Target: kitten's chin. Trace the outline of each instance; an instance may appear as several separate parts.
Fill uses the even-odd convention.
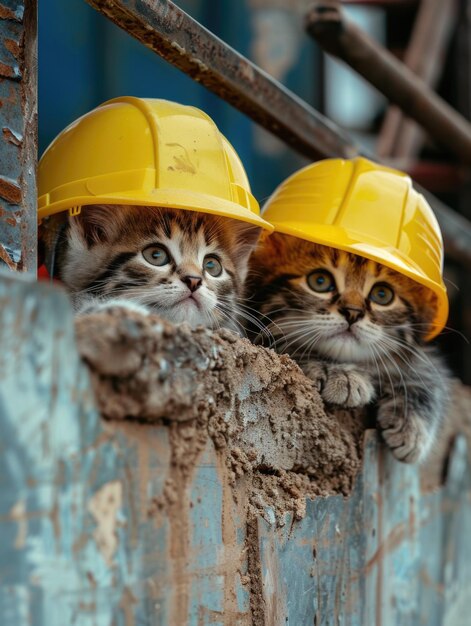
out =
[[[212,328],[212,324],[211,321],[213,317],[207,309],[189,298],[172,306],[161,310],[159,307],[155,307],[155,312],[162,317],[175,324],[187,323],[190,327],[194,328],[199,326],[203,326],[208,328]]]
[[[345,333],[338,337],[330,337],[322,339],[316,344],[316,351],[321,355],[340,362],[360,363],[369,361],[371,357],[371,351],[369,347],[363,344],[353,336],[349,337]]]

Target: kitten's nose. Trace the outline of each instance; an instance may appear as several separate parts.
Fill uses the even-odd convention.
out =
[[[364,317],[365,312],[363,308],[356,306],[344,306],[339,308],[339,312],[343,315],[350,326],[360,319]]]
[[[188,275],[181,278],[182,282],[185,283],[192,293],[193,292],[194,292],[201,286],[202,282],[202,278],[198,276],[194,276]]]

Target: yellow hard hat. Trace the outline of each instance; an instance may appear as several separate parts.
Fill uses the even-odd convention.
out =
[[[376,261],[405,275],[433,291],[437,297],[437,307],[431,330],[427,338],[431,339],[443,329],[448,315],[448,300],[442,276],[443,266],[443,243],[439,225],[431,208],[422,195],[414,190],[410,177],[399,171],[379,165],[361,157],[350,160],[330,159],[314,163],[300,170],[283,182],[275,191],[265,205],[262,215],[275,227],[275,231],[342,250]]]
[[[268,230],[273,229],[260,215],[259,205],[252,194],[244,168],[234,149],[207,115],[198,109],[163,100],[122,97],[108,101],[77,120],[60,133],[41,158],[38,169],[38,219],[69,209],[71,215],[79,213],[81,206],[95,204],[119,204],[166,207],[198,211],[227,217],[256,225]]]

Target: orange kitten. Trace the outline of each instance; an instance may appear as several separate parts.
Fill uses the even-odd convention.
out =
[[[351,407],[366,405],[376,397],[378,406],[377,420],[384,439],[399,460],[412,462],[423,459],[432,445],[445,409],[448,385],[448,373],[433,349],[424,343],[434,317],[433,295],[431,291],[393,270],[362,257],[286,235],[276,233],[261,242],[251,258],[250,290],[255,305],[275,339],[275,347],[279,352],[287,351],[317,384],[325,402]]]

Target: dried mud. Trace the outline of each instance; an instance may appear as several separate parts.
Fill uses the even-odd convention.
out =
[[[361,464],[363,436],[368,420],[364,412],[344,411],[327,412],[315,388],[293,361],[270,350],[258,347],[228,331],[213,332],[203,328],[191,329],[185,325],[176,327],[155,316],[146,317],[120,308],[79,318],[76,327],[79,350],[90,371],[100,411],[105,419],[167,424],[169,431],[172,465],[175,471],[159,501],[152,503],[156,509],[171,508],[182,491],[182,486],[197,464],[199,455],[210,438],[227,469],[226,478],[232,485],[244,476],[247,484],[247,503],[250,511],[265,515],[268,506],[273,509],[280,524],[284,512],[291,511],[297,519],[304,517],[306,498],[336,494],[348,495]],[[464,432],[471,450],[471,422],[467,417],[471,403],[471,391],[456,381],[452,395],[453,403],[433,455],[423,467],[423,487],[428,490],[439,486],[443,481],[448,453],[456,433]]]
[[[233,483],[243,476],[250,478],[248,501],[253,510],[262,512],[270,504],[279,515],[289,510],[297,517],[303,517],[306,497],[349,493],[360,465],[364,424],[363,415],[344,412],[327,413],[317,392],[295,363],[286,356],[280,356],[269,350],[257,347],[227,331],[213,332],[202,328],[193,330],[184,325],[176,327],[154,316],[145,317],[119,309],[79,318],[76,327],[79,350],[90,371],[100,411],[106,419],[168,424],[173,464],[182,480],[192,472],[200,452],[210,438],[223,458],[228,470],[228,480]],[[171,502],[179,486],[169,484],[161,501],[154,504],[160,508]]]

